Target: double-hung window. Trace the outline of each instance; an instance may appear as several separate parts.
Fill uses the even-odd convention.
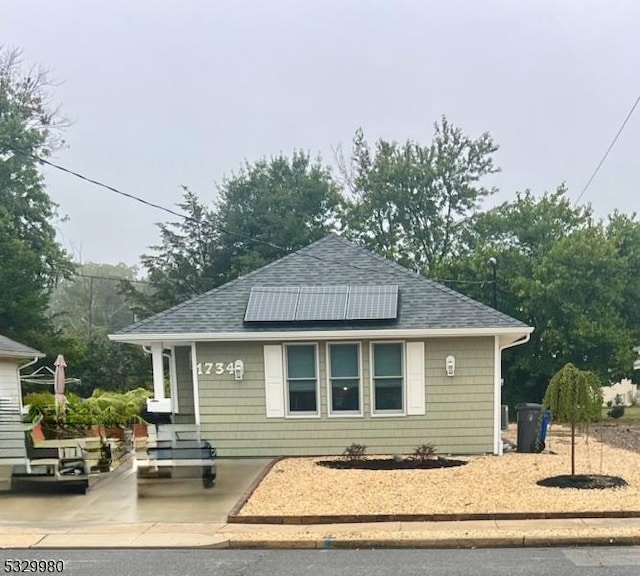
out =
[[[356,343],[337,343],[328,345],[329,408],[329,414],[334,415],[361,415],[360,345]]]
[[[400,414],[404,412],[404,376],[403,343],[373,343],[371,348],[372,354],[372,404],[374,413],[383,414]]]
[[[316,345],[312,344],[286,345],[286,369],[287,403],[288,413],[292,415],[318,415],[318,374],[316,358]]]

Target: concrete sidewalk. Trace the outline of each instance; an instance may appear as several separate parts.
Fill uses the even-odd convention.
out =
[[[640,544],[640,518],[622,519],[591,519],[431,522],[404,522],[314,525],[252,525],[216,523],[179,523],[157,522],[58,524],[36,524],[0,523],[0,548],[25,549],[74,548],[250,548],[454,548],[501,547]]]

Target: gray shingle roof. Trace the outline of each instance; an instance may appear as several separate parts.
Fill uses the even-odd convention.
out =
[[[391,323],[347,323],[313,324],[319,329],[383,329],[512,328],[519,330],[528,327],[523,323],[415,273],[397,264],[349,242],[335,234],[330,234],[319,241],[224,285],[121,330],[118,334],[167,334],[224,332],[229,333],[309,330],[311,326],[290,323],[285,325],[245,325],[243,319],[251,288],[255,286],[355,285],[396,284],[400,287],[398,321]]]
[[[44,357],[45,355],[41,352],[25,345],[12,340],[0,334],[0,357],[7,358],[25,358]]]

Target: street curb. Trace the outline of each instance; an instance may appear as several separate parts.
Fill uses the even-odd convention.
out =
[[[236,505],[227,518],[228,523],[252,524],[297,525],[320,524],[363,523],[388,522],[442,522],[447,521],[498,520],[538,520],[561,519],[608,518],[640,518],[640,511],[611,511],[571,512],[529,512],[480,513],[422,514],[331,515],[287,516],[271,516],[239,515],[238,511],[244,506],[244,501],[240,506]]]

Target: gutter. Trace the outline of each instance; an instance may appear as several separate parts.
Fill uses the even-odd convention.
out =
[[[355,339],[401,338],[460,337],[487,336],[529,336],[534,329],[527,326],[505,328],[471,328],[421,329],[331,330],[270,331],[250,332],[225,332],[179,333],[151,333],[111,334],[107,336],[113,341],[142,345],[147,345],[153,342],[181,342],[208,341],[286,341],[328,339],[342,340]],[[523,343],[528,340],[522,340],[517,343]]]
[[[531,332],[527,333],[524,337],[509,344],[500,347],[500,351],[501,351],[508,348],[513,347],[527,343],[530,341],[531,335],[533,329],[531,329]]]

